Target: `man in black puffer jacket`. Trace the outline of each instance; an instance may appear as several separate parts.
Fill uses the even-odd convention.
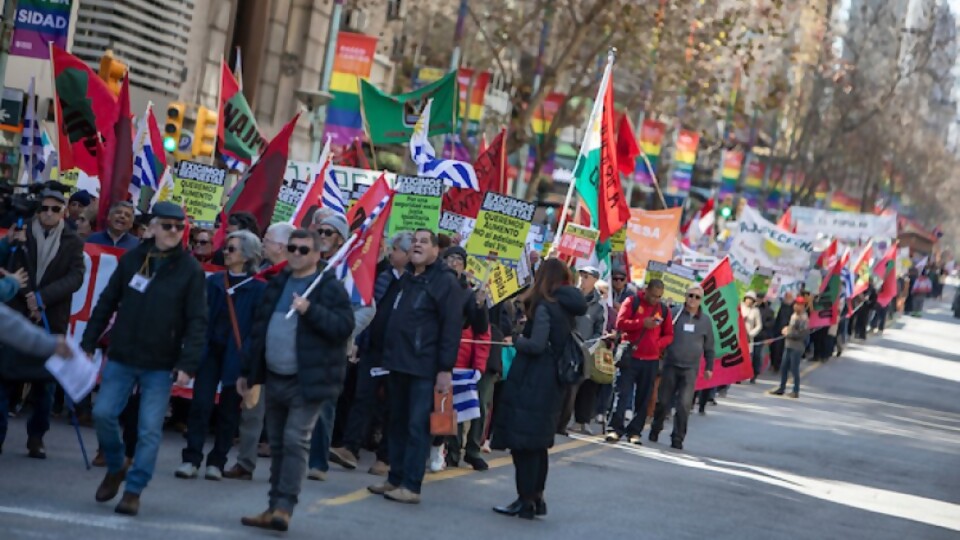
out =
[[[264,384],[266,394],[266,422],[271,451],[270,499],[268,509],[261,514],[241,519],[244,525],[286,532],[305,476],[312,432],[325,402],[336,402],[343,387],[347,366],[347,343],[354,329],[354,316],[349,296],[333,271],[325,272],[313,291],[306,295],[306,290],[319,274],[318,265],[321,258],[321,240],[318,232],[299,229],[291,234],[287,247],[289,266],[267,285],[246,346],[244,363],[237,384],[240,395],[247,395],[249,385]],[[291,308],[297,313],[289,319],[285,316]]]

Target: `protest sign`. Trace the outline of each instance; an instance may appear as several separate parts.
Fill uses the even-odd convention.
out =
[[[683,304],[686,299],[686,292],[691,286],[697,283],[697,278],[695,272],[691,269],[678,264],[669,263],[663,263],[656,261],[649,261],[645,278],[647,284],[653,279],[660,279],[664,284],[664,289],[663,300],[677,304]]]
[[[626,238],[625,249],[631,264],[631,281],[639,282],[643,280],[647,264],[651,260],[665,263],[672,260],[673,253],[682,212],[682,208],[673,208],[665,210],[651,211],[639,209],[631,209],[631,218],[626,227]]]
[[[611,252],[616,253],[625,252],[626,232],[626,228],[622,228],[610,237],[611,247]]]
[[[744,204],[732,239],[728,255],[735,279],[747,285],[758,267],[770,268],[777,273],[793,275],[804,274],[810,266],[811,255],[814,250],[813,239],[785,232],[776,225],[763,218],[757,211]]]
[[[465,246],[468,253],[482,258],[495,257],[505,264],[515,266],[521,257],[536,207],[533,203],[487,191],[477,218],[476,225]]]
[[[473,286],[484,286],[488,283],[492,269],[491,263],[485,260],[468,255],[464,271],[468,280]]]
[[[284,222],[289,222],[300,200],[305,194],[309,181],[322,171],[321,163],[317,163],[289,160],[285,171],[282,185],[271,223]],[[345,199],[347,199],[348,208],[359,199],[366,190],[384,173],[390,186],[394,184],[396,174],[344,166],[332,165],[332,172]]]
[[[592,228],[572,223],[567,223],[565,229],[558,246],[558,252],[563,255],[571,257],[584,258],[589,258],[593,251],[599,236],[599,230]]]
[[[748,290],[755,292],[759,298],[763,298],[767,294],[770,289],[774,272],[772,269],[766,268],[759,268],[753,275],[749,284]]]
[[[493,261],[488,283],[491,301],[495,305],[500,303],[519,291],[521,288],[517,273],[513,268],[497,262]]]
[[[707,277],[703,282],[704,296],[701,307],[711,317],[714,328],[714,344],[715,358],[713,376],[708,380],[703,377],[704,362],[701,362],[695,389],[700,390],[723,385],[728,385],[752,377],[753,373],[745,324],[739,310],[739,299],[732,268],[728,259],[724,259]]]
[[[174,201],[181,197],[188,216],[197,222],[213,224],[221,211],[227,170],[196,162],[183,160],[179,162],[174,177],[175,186]]]
[[[791,219],[795,225],[797,234],[814,236],[819,233],[825,236],[853,242],[875,238],[896,238],[898,234],[897,229],[897,214],[881,215],[834,211],[798,206],[791,206],[790,211]]]
[[[439,232],[452,236],[455,234],[459,234],[463,227],[465,220],[470,219],[465,216],[447,211],[442,211],[438,224]]]
[[[432,178],[409,176],[398,176],[396,180],[395,195],[393,199],[393,207],[388,225],[388,237],[400,231],[414,231],[418,229],[425,229],[436,231],[439,223],[443,189],[443,180],[436,178]]]

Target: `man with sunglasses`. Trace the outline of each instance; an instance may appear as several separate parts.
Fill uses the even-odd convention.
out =
[[[46,190],[41,193],[41,201],[34,219],[15,223],[4,240],[0,240],[0,266],[11,272],[24,270],[27,276],[26,284],[7,305],[53,334],[65,334],[68,327],[73,293],[82,286],[85,269],[83,259],[83,242],[64,221],[67,199],[58,191]],[[51,377],[41,362],[29,361],[9,349],[0,356],[0,447],[6,436],[8,406],[7,381],[28,381],[32,383],[29,398],[33,404],[33,412],[27,424],[27,448],[29,457],[41,459],[46,457],[43,438],[49,427],[49,421],[55,386]]]
[[[658,399],[649,436],[649,441],[656,442],[663,427],[665,418],[674,403],[676,407],[672,436],[672,448],[682,450],[689,416],[692,407],[694,390],[701,358],[705,360],[704,379],[712,379],[714,360],[714,333],[712,319],[701,308],[704,291],[699,285],[687,289],[686,300],[682,309],[674,315],[674,339],[666,351]]]
[[[630,281],[626,271],[621,267],[614,267],[611,272],[612,300],[614,310],[618,311],[625,300],[636,293],[636,289]]]
[[[152,478],[162,437],[162,429],[172,385],[186,385],[197,371],[206,343],[207,315],[204,273],[199,263],[182,248],[182,241],[185,227],[183,210],[174,203],[160,202],[154,206],[153,230],[156,235],[122,256],[100,297],[84,332],[81,347],[89,354],[93,353],[99,339],[116,312],[98,394],[93,411],[98,440],[106,460],[107,472],[96,492],[97,502],[108,502],[118,494],[121,484],[126,481],[123,497],[114,510],[119,514],[136,515],[139,510],[141,493]],[[128,401],[135,385],[140,389],[140,409],[138,419],[138,438],[132,466],[128,472],[124,466],[124,447],[118,418]]]
[[[245,356],[237,386],[238,393],[245,396],[251,385],[262,384],[265,390],[267,429],[271,453],[270,491],[268,509],[262,513],[242,518],[242,525],[281,531],[287,531],[306,474],[312,433],[323,408],[335,404],[343,387],[347,364],[347,345],[354,328],[354,316],[349,297],[333,271],[320,274],[322,242],[316,231],[298,229],[288,238],[288,266],[268,283],[246,344]],[[307,291],[319,275],[319,281],[312,291]],[[288,320],[287,313],[292,309],[296,312]]]

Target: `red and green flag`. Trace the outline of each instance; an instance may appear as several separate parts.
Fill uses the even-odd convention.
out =
[[[849,258],[849,252],[843,257],[838,259],[834,257],[835,261],[821,285],[820,290],[812,305],[812,310],[809,324],[810,328],[819,328],[836,324],[839,320],[839,300],[842,294],[843,286],[841,273]]]
[[[882,307],[886,307],[897,296],[896,263],[896,255],[898,243],[894,242],[880,260],[873,266],[873,275],[877,281],[882,283],[881,287],[878,291],[877,301]]]
[[[831,268],[834,264],[838,250],[838,243],[836,239],[833,239],[827,249],[820,254],[815,264],[815,268],[820,269],[824,269]]]
[[[260,132],[251,109],[236,79],[222,59],[221,62],[221,80],[220,89],[217,143],[217,150],[232,169],[243,170],[251,164],[254,158],[262,153],[267,144]]]
[[[80,59],[53,45],[51,51],[57,120],[59,169],[63,171],[78,168],[88,175],[99,177],[105,138],[112,136],[117,113],[117,99],[106,84]]]
[[[112,126],[100,153],[100,200],[98,209],[97,224],[105,231],[110,209],[115,203],[129,200],[129,189],[133,175],[133,140],[132,117],[130,110],[129,76],[125,76],[122,83]]]
[[[855,281],[852,297],[856,297],[868,290],[871,273],[870,263],[873,257],[873,245],[871,240],[865,247],[856,260],[852,269]]]
[[[703,377],[704,363],[701,363],[695,388],[699,390],[724,385],[732,384],[752,377],[753,373],[747,331],[739,309],[740,295],[729,259],[725,257],[703,281],[704,297],[700,308],[712,319],[714,330],[714,346],[715,358],[713,376],[708,380]]]

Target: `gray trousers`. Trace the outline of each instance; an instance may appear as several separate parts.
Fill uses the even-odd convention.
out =
[[[241,421],[239,429],[239,442],[237,463],[246,470],[251,472],[255,471],[258,455],[258,446],[263,428],[266,409],[266,392],[261,388],[260,398],[256,406],[251,409],[241,409]]]
[[[683,368],[667,364],[663,369],[651,432],[659,434],[663,427],[664,421],[671,408],[671,404],[675,404],[676,411],[673,426],[672,440],[682,443],[686,434],[689,415],[693,402],[694,390],[697,377],[697,368]]]
[[[265,386],[266,394],[266,411],[267,429],[271,452],[269,508],[275,510],[281,510],[292,513],[297,503],[302,483],[306,475],[311,438],[314,426],[319,416],[322,402],[305,402],[297,375],[285,376],[268,373]]]

